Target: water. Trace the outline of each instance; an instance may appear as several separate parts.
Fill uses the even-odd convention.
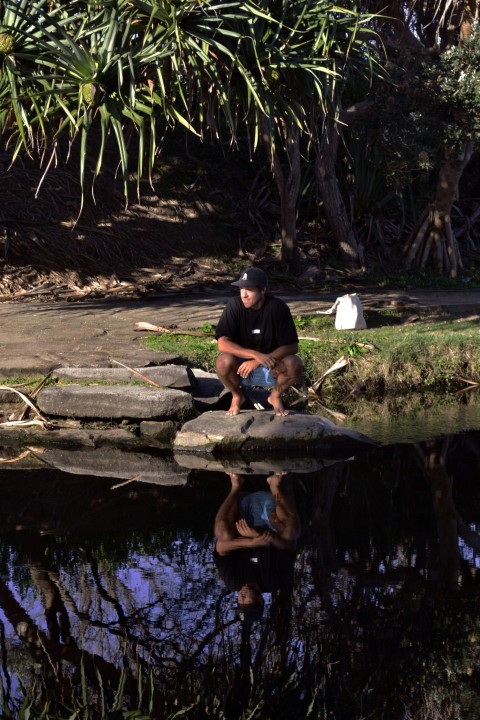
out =
[[[480,550],[480,430],[469,430],[453,434],[426,432],[404,439],[397,430],[389,435],[404,442],[389,443],[386,431],[381,438],[385,445],[349,459],[325,463],[318,457],[318,472],[303,472],[301,462],[280,482],[291,489],[302,531],[293,556],[294,580],[264,594],[263,612],[249,623],[239,611],[235,593],[221,580],[214,558],[214,521],[231,488],[231,477],[214,462],[211,470],[184,468],[181,482],[171,486],[62,472],[54,469],[28,469],[28,457],[1,469],[0,674],[2,717],[39,717],[76,717],[227,718],[329,718],[350,720],[364,718],[480,718],[480,623],[478,610]],[[246,476],[241,491],[267,490],[268,459],[264,459],[263,473]],[[450,418],[438,427],[451,429]],[[280,470],[272,460],[270,470]]]

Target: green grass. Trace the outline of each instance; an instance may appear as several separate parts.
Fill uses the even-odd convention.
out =
[[[214,331],[212,327],[211,335],[201,338],[185,335],[175,335],[166,333],[161,335],[149,335],[144,339],[144,343],[147,348],[157,350],[161,352],[176,353],[180,358],[181,362],[190,366],[213,372],[215,369],[215,359],[218,353],[217,344],[214,338]]]
[[[366,312],[367,330],[336,331],[333,316],[303,316],[295,319],[300,338],[299,352],[305,367],[306,384],[311,385],[343,355],[348,357],[350,366],[330,375],[324,383],[323,390],[344,392],[355,385],[364,385],[373,392],[385,391],[406,393],[413,390],[442,389],[461,383],[457,378],[462,377],[480,383],[480,360],[478,354],[478,327],[476,321],[460,320],[421,320],[405,324],[405,319],[399,312]],[[177,353],[184,363],[213,372],[218,347],[212,337],[200,338],[191,335],[151,335],[144,340],[147,347],[160,351]]]

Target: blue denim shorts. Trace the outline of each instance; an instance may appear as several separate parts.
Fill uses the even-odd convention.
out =
[[[244,386],[273,387],[276,385],[276,380],[273,376],[268,368],[264,366],[259,366],[247,376],[247,378],[240,378],[240,384]]]
[[[240,516],[246,520],[250,527],[255,528],[267,527],[275,531],[276,529],[272,524],[270,520],[270,516],[275,509],[275,499],[271,492],[267,491],[257,491],[252,493],[241,493],[239,503]]]

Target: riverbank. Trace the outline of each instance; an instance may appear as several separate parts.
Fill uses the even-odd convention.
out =
[[[404,395],[414,392],[458,390],[469,384],[480,383],[480,359],[478,355],[478,316],[456,317],[439,308],[435,309],[417,307],[413,314],[409,308],[371,308],[365,310],[366,330],[335,330],[333,316],[310,314],[296,315],[295,320],[300,338],[299,352],[305,367],[305,383],[312,401],[317,394],[340,403],[359,395],[370,399],[377,399],[389,395]],[[213,371],[217,349],[208,327],[204,325],[205,337],[162,332],[150,334],[145,341],[146,348],[178,354],[184,362]]]
[[[131,366],[155,362],[155,352],[144,347],[145,334],[135,331],[136,322],[149,322],[171,329],[197,329],[206,323],[215,325],[228,298],[234,291],[225,289],[220,293],[209,292],[195,293],[168,293],[147,295],[141,299],[107,299],[81,302],[13,303],[2,303],[0,309],[0,378],[16,378],[43,374],[59,366],[106,366],[116,360]],[[381,311],[384,318],[400,313],[405,317],[421,315],[437,322],[443,318],[471,320],[473,324],[480,316],[480,291],[410,290],[399,289],[393,290],[363,291],[357,289],[368,318]],[[317,310],[329,308],[338,293],[320,292],[287,292],[273,286],[271,291],[286,299],[295,317],[315,314]],[[333,325],[333,317],[327,319]]]

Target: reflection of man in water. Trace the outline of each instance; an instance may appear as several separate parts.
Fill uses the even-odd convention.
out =
[[[228,589],[238,591],[238,603],[241,610],[263,607],[262,592],[272,592],[280,588],[293,584],[293,578],[296,544],[300,531],[300,524],[290,487],[283,477],[283,473],[274,473],[267,478],[270,491],[242,492],[243,479],[237,473],[228,473],[231,481],[231,491],[217,512],[214,529],[216,543],[214,558],[220,576]]]

